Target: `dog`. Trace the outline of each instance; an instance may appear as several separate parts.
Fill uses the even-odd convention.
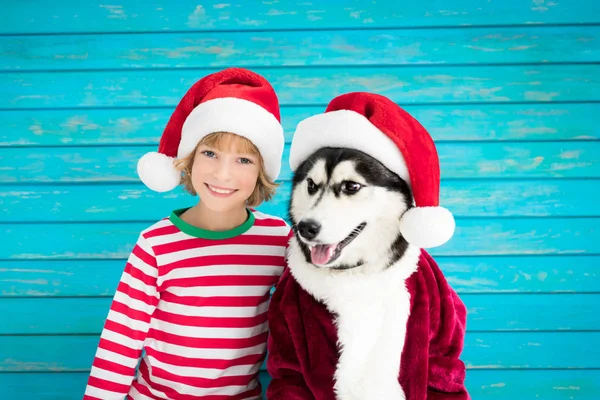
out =
[[[373,93],[356,92],[340,95],[331,101],[324,113],[312,116],[298,123],[290,150],[290,167],[294,173],[288,211],[293,233],[287,248],[287,264],[270,301],[267,369],[271,377],[267,393],[268,400],[470,400],[464,384],[466,367],[460,359],[466,325],[466,309],[434,260],[424,249],[442,245],[454,235],[455,221],[450,211],[439,205],[440,169],[434,142],[422,125],[389,99]]]
[[[339,342],[349,351],[342,351],[336,374],[336,390],[339,399],[384,399],[383,394],[397,393],[393,399],[404,399],[404,394],[397,379],[410,305],[408,291],[398,291],[398,284],[407,278],[417,267],[419,249],[409,245],[400,232],[400,219],[409,208],[413,207],[412,195],[409,184],[374,158],[358,150],[343,148],[322,148],[309,157],[294,174],[289,209],[289,218],[294,228],[294,236],[289,245],[289,263],[293,268],[292,273],[303,287],[337,314]]]
[[[296,240],[291,252],[300,251],[306,263],[314,265],[329,273],[341,272],[360,273],[375,273],[388,268],[399,260],[407,250],[408,244],[399,232],[399,223],[402,216],[413,205],[412,196],[409,185],[377,160],[358,150],[338,148],[323,148],[316,152],[301,165],[294,175],[292,183],[292,193],[289,206],[289,219],[295,228]]]

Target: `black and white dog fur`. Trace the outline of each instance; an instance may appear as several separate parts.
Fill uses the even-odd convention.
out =
[[[338,329],[340,356],[335,375],[335,391],[339,400],[404,399],[404,392],[397,381],[410,307],[410,297],[404,281],[417,269],[420,249],[408,244],[400,233],[400,218],[414,204],[409,184],[369,155],[353,149],[322,148],[310,156],[295,172],[289,211],[295,234],[290,242],[288,259],[291,272],[300,285],[317,299],[323,302],[336,317],[335,323]]]

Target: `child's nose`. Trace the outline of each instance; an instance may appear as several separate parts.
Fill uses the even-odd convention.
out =
[[[213,172],[216,179],[220,181],[226,181],[230,179],[232,171],[231,172],[231,167],[228,163],[224,162],[220,162],[216,169]]]

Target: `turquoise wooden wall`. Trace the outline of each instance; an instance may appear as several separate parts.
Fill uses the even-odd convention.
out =
[[[187,88],[203,75],[228,66],[247,66],[265,75],[278,90],[288,142],[298,120],[321,111],[332,97],[351,90],[375,91],[392,98],[423,122],[438,144],[443,174],[442,201],[456,213],[458,228],[453,241],[432,252],[467,305],[469,314],[464,359],[468,366],[467,385],[474,399],[600,399],[600,96],[600,1],[588,0],[305,1],[120,1],[108,2],[64,0],[59,2],[15,1],[3,4],[0,22],[0,399],[81,399],[104,318],[127,256],[141,228],[194,200],[181,191],[160,196],[142,187],[134,173],[138,157],[155,147],[168,116]],[[284,216],[291,172],[286,165],[281,192],[263,210]]]

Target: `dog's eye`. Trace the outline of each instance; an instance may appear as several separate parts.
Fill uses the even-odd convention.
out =
[[[346,181],[342,183],[342,189],[345,193],[349,194],[353,194],[358,192],[362,187],[362,185],[356,182],[350,181]]]
[[[311,194],[311,195],[316,193],[318,189],[318,187],[315,183],[311,178],[307,178],[308,193]]]

